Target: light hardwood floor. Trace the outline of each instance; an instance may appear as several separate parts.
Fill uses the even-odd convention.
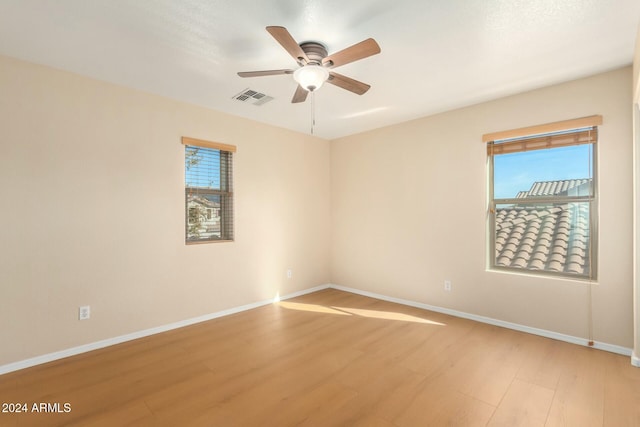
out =
[[[0,426],[375,426],[614,426],[640,426],[640,369],[632,367],[627,357],[334,290],[325,290],[290,300],[9,374],[0,376],[0,402],[33,404],[43,402],[70,403],[71,413],[0,414]]]

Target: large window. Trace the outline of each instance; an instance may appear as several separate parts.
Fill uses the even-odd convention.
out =
[[[596,146],[598,133],[596,125],[601,124],[601,115],[530,128],[485,135],[490,173],[489,186],[489,263],[491,269],[506,269],[595,279],[597,262],[597,217]]]
[[[232,156],[235,151],[234,146],[182,137],[182,142],[185,146],[185,214],[186,243],[198,243],[216,241],[228,241],[233,240],[233,201],[232,178]]]

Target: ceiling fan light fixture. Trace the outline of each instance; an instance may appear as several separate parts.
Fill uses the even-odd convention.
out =
[[[329,77],[329,71],[322,66],[314,64],[308,64],[296,70],[293,74],[294,80],[304,89],[310,92],[314,91],[320,88]]]

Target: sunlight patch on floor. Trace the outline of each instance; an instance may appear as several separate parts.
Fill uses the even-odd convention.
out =
[[[389,320],[393,320],[411,322],[428,324],[441,326],[445,326],[446,324],[429,320],[403,313],[395,312],[361,309],[341,307],[332,307],[332,308],[343,311],[360,316],[365,317]]]
[[[426,324],[441,326],[446,326],[446,324],[403,313],[396,312],[362,309],[343,307],[330,307],[314,304],[309,304],[284,301],[280,301],[276,304],[284,308],[302,311],[330,314],[346,315],[349,316],[354,315],[362,317],[373,318],[387,320],[401,321]]]
[[[285,301],[277,302],[279,306],[289,309],[293,309],[297,310],[331,314],[346,315],[350,315],[349,313],[342,311],[335,310],[331,308],[319,305],[314,304],[310,304],[298,303]]]

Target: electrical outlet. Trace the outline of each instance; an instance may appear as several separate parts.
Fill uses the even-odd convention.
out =
[[[289,279],[293,278],[292,277],[293,272],[291,268],[288,268],[286,274],[287,274],[287,278]]]
[[[452,289],[452,284],[450,280],[445,280],[444,283],[444,290],[448,292],[450,292]]]
[[[90,319],[90,306],[80,306],[79,309],[79,320],[86,320]]]

